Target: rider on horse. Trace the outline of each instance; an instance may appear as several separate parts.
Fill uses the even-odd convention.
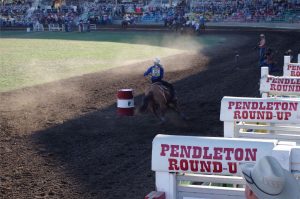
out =
[[[163,80],[162,80],[164,76],[164,70],[161,64],[160,65],[160,60],[159,58],[155,58],[154,61],[154,65],[148,68],[148,70],[144,73],[144,77],[145,76],[151,75],[151,78],[152,84],[158,82],[159,82],[164,86],[169,89],[170,93],[170,98],[168,102],[169,103],[173,101],[174,99],[175,93],[173,85]]]

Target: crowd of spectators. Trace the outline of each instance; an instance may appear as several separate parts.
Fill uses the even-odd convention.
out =
[[[217,1],[205,0],[193,4],[191,7],[191,12],[198,13],[205,13],[207,19],[214,21],[229,21],[252,22],[259,22],[264,21],[269,22],[275,19],[279,19],[291,22],[294,22],[291,20],[300,20],[300,2],[289,3],[286,1],[259,0],[254,1],[250,0],[224,1]],[[288,10],[297,11],[299,12],[294,14],[287,15]],[[289,19],[285,19],[286,16]]]
[[[42,7],[38,6],[35,8],[31,7],[31,3],[26,3],[24,4],[10,4],[1,6],[0,13],[0,24],[3,26],[31,26],[38,22],[42,24],[47,25],[55,23],[62,24],[67,22],[72,21],[78,20],[80,13],[72,6],[64,6],[59,9],[54,9],[50,6],[44,6]]]
[[[71,2],[67,5],[60,6],[59,8],[55,8],[54,5],[39,6],[33,7],[32,2],[22,3],[21,2],[2,5],[0,8],[0,25],[5,26],[29,26],[37,22],[46,25],[56,23],[60,25],[65,24],[70,24],[77,25],[81,22],[87,22],[95,24],[109,24],[116,19],[130,19],[131,22],[149,19],[157,21],[155,22],[163,21],[166,23],[173,23],[175,21],[181,20],[188,15],[190,18],[202,16],[207,20],[212,21],[229,21],[250,22],[272,21],[276,19],[282,19],[288,22],[300,21],[300,1],[291,4],[284,1],[278,2],[267,0],[255,0],[257,1],[247,0],[224,1],[218,0],[204,0],[198,1],[194,0],[191,4],[187,4],[183,1],[175,6],[170,6],[165,4],[155,3],[146,5],[142,4],[126,3],[121,4],[84,1],[80,3],[77,1]],[[287,16],[287,10],[291,9],[297,11]]]
[[[3,26],[29,26],[37,22],[41,23],[45,25],[56,23],[60,25],[66,22],[76,24],[78,25],[81,22],[88,22],[96,24],[111,24],[113,19],[121,19],[125,16],[128,18],[137,17],[138,15],[142,15],[142,4],[121,4],[103,3],[99,3],[86,1],[81,4],[77,3],[79,2],[70,3],[70,5],[64,5],[57,8],[51,5],[32,7],[32,3],[23,3],[21,4],[17,3],[7,4],[0,7],[0,24]]]

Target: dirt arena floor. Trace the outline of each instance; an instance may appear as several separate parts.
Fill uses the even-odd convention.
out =
[[[227,42],[221,43],[214,49],[206,49],[197,53],[189,53],[161,59],[166,69],[166,79],[174,83],[182,109],[192,120],[182,122],[175,114],[169,113],[167,123],[163,125],[158,125],[158,121],[153,115],[138,115],[131,117],[116,117],[116,91],[121,88],[133,88],[136,96],[135,100],[136,104],[140,104],[145,86],[149,83],[142,75],[144,70],[151,62],[140,63],[115,69],[100,73],[91,74],[51,83],[0,94],[0,198],[25,198],[81,198],[118,199],[116,198],[140,199],[155,188],[155,176],[151,169],[151,154],[152,140],[156,134],[163,134],[205,136],[223,136],[223,127],[219,119],[220,102],[223,96],[247,96],[252,97],[259,96],[259,84],[260,70],[258,66],[258,51],[253,49],[257,42],[259,33],[265,33],[270,47],[276,50],[277,67],[281,70],[275,73],[282,76],[283,54],[288,48],[298,53],[300,49],[300,33],[290,31],[240,30],[236,29],[232,31],[208,30],[205,34],[221,35],[228,38]],[[235,59],[236,50],[239,54],[239,60],[237,65]]]

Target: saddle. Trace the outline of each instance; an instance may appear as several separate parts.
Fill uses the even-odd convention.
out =
[[[154,82],[156,83],[152,83],[151,85],[154,85],[158,86],[161,92],[165,99],[167,104],[169,104],[169,103],[177,101],[177,98],[175,94],[171,99],[167,99],[166,94],[165,96],[165,92],[168,92],[168,94],[171,94],[171,92],[170,88],[169,88],[165,86],[160,82]]]
[[[155,85],[159,86],[161,90],[170,92],[170,89],[162,84],[161,82],[154,82],[156,83],[152,83],[151,85]]]

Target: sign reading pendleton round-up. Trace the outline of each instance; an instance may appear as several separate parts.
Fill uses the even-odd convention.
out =
[[[300,124],[300,99],[296,98],[251,98],[229,97],[223,97],[221,104],[220,121],[233,121],[256,122],[283,123],[289,123]]]
[[[300,78],[300,63],[287,63],[289,64],[285,64],[284,67],[284,76],[299,76]]]
[[[300,95],[300,77],[281,77],[269,76],[265,76],[261,78],[260,83],[260,92],[263,93],[275,94],[284,95]]]
[[[271,155],[272,150],[277,143],[277,140],[266,140],[231,138],[201,137],[160,135],[158,135],[153,139],[152,156],[152,171],[169,172],[200,173],[207,174],[235,175],[240,172],[238,168],[240,163],[247,163],[255,162],[264,156]]]

